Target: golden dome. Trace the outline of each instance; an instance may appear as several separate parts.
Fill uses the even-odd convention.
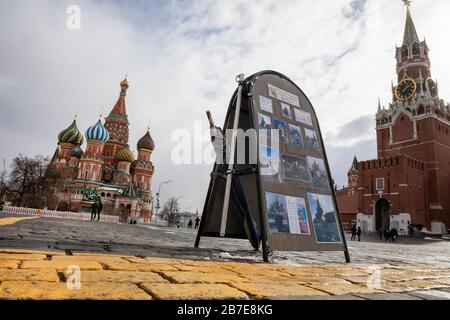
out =
[[[131,162],[134,160],[134,156],[133,152],[129,149],[129,145],[121,150],[116,154],[116,159],[120,161]]]
[[[125,78],[122,82],[121,80],[120,86],[123,87],[124,87],[128,88],[129,86],[129,84],[126,76]]]

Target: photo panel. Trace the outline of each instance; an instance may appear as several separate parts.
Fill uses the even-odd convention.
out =
[[[273,104],[271,99],[260,95],[259,98],[260,105],[260,109],[265,112],[267,112],[273,114]]]
[[[293,118],[292,112],[291,110],[291,106],[287,104],[281,102],[281,111],[282,117],[288,119],[292,120]]]
[[[271,182],[281,183],[280,166],[280,153],[279,149],[260,144],[259,155],[260,167],[261,177],[264,181]]]
[[[269,227],[269,231],[273,233],[285,233],[303,235],[309,235],[311,234],[309,225],[305,199],[297,197],[292,197],[274,193],[266,192],[266,206],[268,214]]]
[[[308,168],[306,159],[286,155],[282,155],[282,166],[283,170],[284,178],[289,179],[307,182],[311,181],[309,179]]]
[[[313,187],[318,188],[325,189],[329,189],[329,183],[326,169],[325,165],[324,160],[312,157],[307,157],[309,175],[310,175]]]
[[[286,202],[286,197],[282,195],[276,194],[274,193],[266,192],[266,205],[268,214],[269,228],[269,232],[282,233],[290,233],[289,221]]]
[[[298,147],[303,148],[304,148],[304,145],[302,136],[301,129],[299,126],[289,123],[288,126],[289,139],[291,144]]]
[[[305,199],[298,197],[292,197],[286,196],[286,203],[289,220],[290,233],[292,234],[311,235],[308,219],[309,221],[306,206]]]
[[[320,147],[319,140],[318,140],[316,132],[313,130],[307,129],[305,128],[306,145],[307,147],[308,148],[315,151],[319,151],[320,149]]]
[[[258,112],[258,122],[259,130],[260,134],[267,137],[271,137],[271,135],[273,127],[272,122],[270,117],[261,113]]]
[[[311,211],[311,216],[314,228],[317,243],[341,243],[342,241],[337,220],[332,198],[330,195],[323,195],[311,193],[307,194],[308,199],[309,207]]]
[[[307,125],[309,126],[313,126],[312,117],[310,113],[299,109],[298,108],[294,108],[295,118],[296,121]]]
[[[287,129],[286,122],[282,120],[276,119],[274,119],[274,129],[278,129],[279,131],[279,139],[281,143],[288,143],[287,133]]]

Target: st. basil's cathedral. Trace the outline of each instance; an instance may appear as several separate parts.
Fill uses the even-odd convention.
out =
[[[85,152],[82,148],[84,138],[77,126],[76,117],[69,127],[60,132],[58,136],[58,146],[51,161],[51,165],[63,179],[63,186],[57,194],[59,207],[72,211],[90,211],[92,200],[88,196],[94,194],[100,198],[104,207],[103,213],[111,215],[119,215],[123,219],[132,219],[150,222],[152,214],[152,197],[151,186],[154,169],[151,159],[155,144],[148,130],[137,143],[137,160],[129,147],[129,123],[126,108],[126,96],[129,85],[126,77],[120,84],[120,95],[112,110],[103,122],[101,117],[96,123],[87,129],[85,134],[86,142]]]

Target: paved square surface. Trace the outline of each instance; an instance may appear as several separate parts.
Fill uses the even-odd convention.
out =
[[[202,238],[201,249],[192,248],[197,231],[163,227],[112,224],[41,218],[31,219],[0,214],[0,299],[253,299],[334,299],[421,300],[450,299],[450,242],[433,240],[414,239],[401,237],[398,243],[387,243],[379,240],[374,236],[366,235],[361,242],[348,242],[353,264],[344,264],[343,252],[275,252],[271,257],[272,264],[261,264],[261,254],[252,250],[247,241],[209,238]]]

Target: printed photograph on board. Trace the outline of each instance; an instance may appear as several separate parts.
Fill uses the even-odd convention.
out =
[[[310,230],[305,200],[303,198],[287,196],[274,193],[266,192],[266,205],[268,214],[269,228],[269,232],[281,233],[285,233],[305,235],[311,235]]]
[[[283,103],[281,103],[281,112],[283,117],[289,119],[293,119],[290,105]]]
[[[305,201],[305,199],[297,197],[292,197],[286,196],[286,204],[288,213],[290,232],[291,234],[295,234],[310,235],[310,229],[308,219],[307,211]]]
[[[262,179],[269,182],[281,182],[280,167],[280,154],[279,149],[270,147],[262,144],[261,143],[259,153],[260,159],[260,170]]]
[[[279,131],[279,139],[281,143],[288,143],[287,133],[286,122],[278,119],[274,119],[274,129],[278,129]]]
[[[295,120],[304,124],[311,126],[313,126],[312,118],[310,113],[304,111],[296,108],[294,108],[295,112]]]
[[[332,197],[328,195],[323,195],[308,193],[308,201],[311,213],[317,243],[338,243],[342,242],[336,217],[336,215],[333,204]]]
[[[268,84],[268,88],[269,96],[270,96],[284,102],[297,107],[300,107],[300,103],[299,98],[298,96],[279,88],[274,86],[270,84]]]
[[[308,129],[305,128],[305,130],[306,144],[309,149],[317,151],[320,150],[319,140],[318,139],[315,131]]]
[[[269,227],[269,231],[271,232],[290,233],[289,221],[288,216],[286,201],[286,197],[282,195],[277,194],[268,192],[266,192],[266,203],[268,215]]]
[[[301,132],[301,128],[299,126],[292,124],[288,124],[288,129],[290,142],[291,144],[301,148],[305,147],[304,146]]]
[[[261,113],[258,113],[258,122],[259,130],[260,134],[269,137],[271,137],[272,130],[273,128],[272,124],[271,119],[270,117],[265,115]]]
[[[259,97],[260,107],[261,110],[266,112],[274,114],[273,113],[273,107],[272,100],[266,97],[260,95]]]
[[[299,158],[286,155],[282,155],[282,165],[284,176],[285,178],[290,179],[305,181],[309,181],[309,177],[308,172],[307,163],[306,159]]]
[[[321,159],[316,158],[312,157],[307,157],[308,165],[308,169],[311,179],[313,186],[313,187],[318,188],[329,189],[329,183],[324,161]]]

